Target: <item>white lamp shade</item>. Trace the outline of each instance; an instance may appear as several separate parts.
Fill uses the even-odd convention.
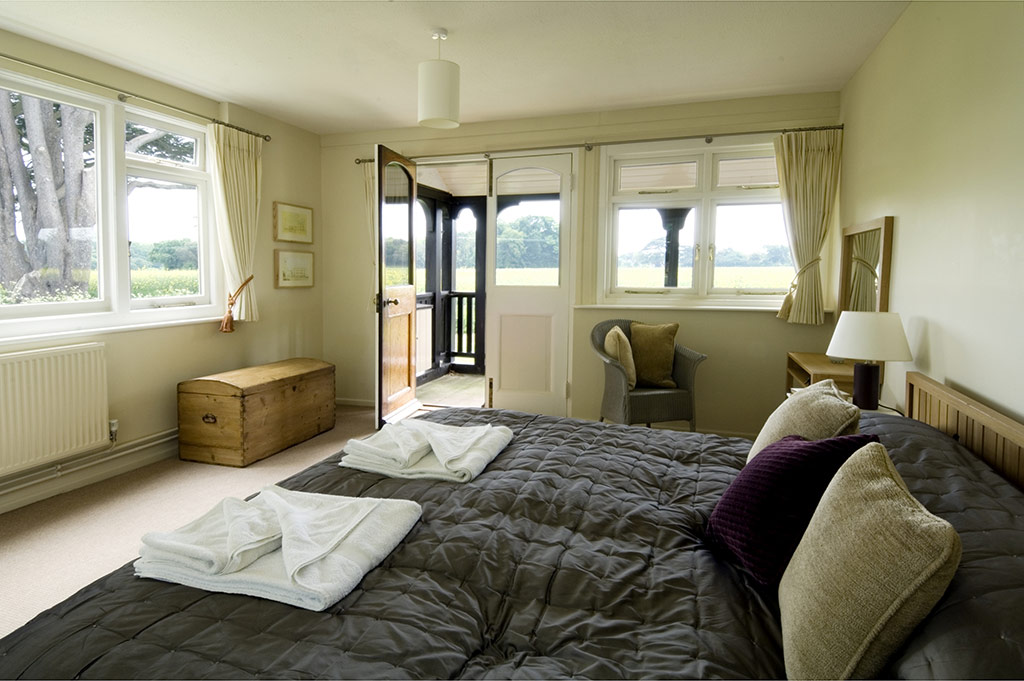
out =
[[[912,356],[899,314],[892,312],[864,312],[842,311],[826,354],[834,357],[880,361],[912,361]]]
[[[449,129],[460,127],[460,65],[450,61],[437,59],[420,62],[418,69],[418,121],[421,126],[434,128]]]

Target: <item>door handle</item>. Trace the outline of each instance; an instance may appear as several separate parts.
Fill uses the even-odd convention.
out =
[[[384,305],[385,307],[390,304],[396,305],[396,306],[400,304],[400,300],[396,298],[397,299],[385,299],[384,301]]]

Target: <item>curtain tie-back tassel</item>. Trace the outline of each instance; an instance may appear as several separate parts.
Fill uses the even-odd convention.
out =
[[[253,281],[254,275],[250,275],[238,288],[233,294],[229,294],[226,313],[221,322],[219,331],[226,333],[230,333],[234,331],[232,308],[237,299],[246,285]]]
[[[878,280],[878,274],[873,264],[867,260],[858,256],[852,256],[852,263],[861,265],[867,273],[871,276],[872,280]]]
[[[803,274],[811,267],[821,261],[820,256],[813,259],[800,268],[800,269],[795,275],[791,286],[795,287],[796,283]]]
[[[797,287],[797,283],[801,275],[805,273],[811,266],[820,262],[821,258],[817,257],[807,263],[797,272],[792,280],[788,291],[776,317],[788,321],[792,307]]]

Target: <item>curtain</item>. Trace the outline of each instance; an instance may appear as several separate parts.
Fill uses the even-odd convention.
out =
[[[778,316],[788,322],[819,325],[824,322],[824,309],[820,269],[820,255],[832,218],[838,186],[843,131],[837,129],[786,133],[775,139],[776,161],[786,227],[797,273]]]
[[[218,236],[228,292],[234,292],[254,271],[254,266],[261,187],[262,164],[261,159],[263,138],[217,124],[210,124],[208,136],[215,198]],[[249,285],[243,289],[234,306],[234,317],[240,320],[257,321],[259,317],[253,285]]]
[[[376,274],[378,265],[377,209],[376,205],[377,195],[375,167],[377,163],[373,160],[361,162],[363,168],[364,192],[367,226],[369,231],[370,255],[370,263],[372,271]],[[372,297],[378,292],[379,283],[374,282],[372,295],[367,298],[368,302],[368,310],[377,310]]]
[[[369,230],[372,256],[371,262],[376,268],[377,253],[376,198],[377,194],[375,176],[375,162],[372,160],[362,162],[364,185],[364,194],[367,225]]]
[[[851,279],[850,297],[848,309],[858,311],[876,311],[878,284],[877,266],[880,258],[881,236],[881,230],[875,229],[853,235],[851,239],[852,246]]]

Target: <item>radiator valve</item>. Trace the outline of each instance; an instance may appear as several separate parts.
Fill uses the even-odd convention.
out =
[[[109,438],[112,443],[116,442],[119,425],[118,419],[110,419],[109,422]]]

